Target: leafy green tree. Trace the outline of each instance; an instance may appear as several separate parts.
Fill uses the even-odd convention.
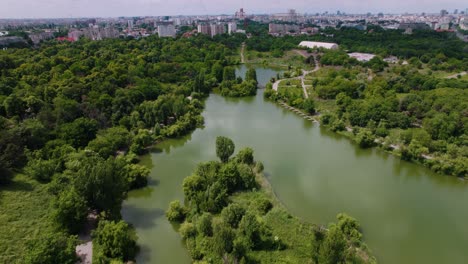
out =
[[[253,154],[253,150],[252,149],[247,147],[239,151],[237,155],[236,156],[236,160],[241,163],[247,164],[248,165],[252,165],[254,162]]]
[[[216,140],[216,153],[222,162],[227,162],[232,154],[234,153],[235,147],[235,146],[232,140],[226,137],[219,136]]]
[[[371,131],[367,129],[360,129],[360,130],[356,136],[356,141],[361,148],[367,148],[371,147],[375,144],[374,142],[375,138]]]
[[[215,224],[214,222],[213,233],[213,249],[215,253],[219,256],[223,256],[224,254],[229,253],[232,251],[233,247],[233,242],[235,238],[235,234],[231,227],[225,223],[223,222],[216,222]]]
[[[172,201],[169,206],[169,208],[166,212],[166,217],[167,217],[169,221],[177,222],[181,222],[185,219],[186,215],[186,210],[180,203],[180,201],[176,200],[177,201]]]
[[[30,264],[53,264],[57,263],[70,264],[75,264],[77,260],[75,249],[78,242],[76,236],[69,236],[68,234],[61,232],[50,232],[46,231],[41,233],[40,236],[28,243],[28,249],[25,253],[25,258],[20,262]]]
[[[236,78],[235,73],[235,69],[232,67],[224,67],[223,74],[223,81],[234,81]]]
[[[73,184],[79,194],[86,199],[88,205],[91,209],[95,209],[99,211],[104,211],[109,219],[119,219],[120,217],[121,205],[126,196],[129,186],[124,161],[111,157],[106,160],[96,157],[88,157],[80,159],[76,165],[77,166],[77,170],[73,178]]]
[[[98,227],[93,233],[93,242],[97,244],[103,255],[111,259],[116,259],[125,262],[129,260],[134,260],[137,252],[137,247],[136,243],[137,237],[135,230],[125,222],[121,220],[117,222],[113,221],[101,220],[98,225]]]
[[[345,263],[346,249],[346,242],[345,237],[342,231],[335,225],[331,225],[325,238],[320,248],[319,252],[318,263],[329,264],[334,264]]]
[[[59,137],[64,140],[71,145],[77,148],[86,146],[90,141],[94,139],[98,130],[98,125],[96,121],[91,119],[83,118],[78,118],[71,123],[63,124],[59,129]]]
[[[196,225],[198,233],[203,235],[204,236],[212,236],[213,234],[212,219],[212,215],[208,213],[203,213],[197,220]]]
[[[62,191],[55,199],[53,203],[54,210],[52,214],[55,220],[60,226],[65,228],[69,232],[76,234],[81,230],[86,220],[88,212],[88,208],[85,199],[76,192],[74,188],[70,188],[72,189]]]
[[[251,81],[249,80],[256,82],[254,83],[258,83],[256,70],[253,68],[249,68],[246,73],[246,78],[245,78],[247,81]]]
[[[245,208],[244,208],[240,205],[236,203],[231,203],[226,207],[222,210],[221,215],[226,223],[228,223],[231,227],[236,228],[237,228],[239,223],[246,212]]]

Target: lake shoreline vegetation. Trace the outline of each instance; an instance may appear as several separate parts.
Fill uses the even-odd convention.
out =
[[[310,114],[320,113],[322,121],[338,132],[357,139],[362,148],[375,145],[375,135],[381,135],[385,148],[397,146],[403,159],[421,162],[440,173],[466,177],[468,149],[467,132],[467,82],[466,77],[444,78],[467,67],[466,46],[448,33],[415,32],[411,38],[398,31],[384,32],[377,27],[369,34],[350,29],[340,30],[326,29],[323,35],[276,38],[269,35],[264,24],[250,23],[247,29],[251,37],[240,34],[216,36],[212,38],[200,35],[190,38],[165,39],[152,36],[140,39],[111,39],[96,41],[82,39],[73,43],[48,41],[35,48],[14,48],[0,51],[0,220],[3,227],[0,233],[0,262],[17,263],[76,263],[75,246],[79,243],[77,236],[82,230],[90,213],[97,214],[99,222],[93,233],[93,258],[96,263],[133,261],[138,251],[136,234],[132,226],[122,220],[120,209],[128,191],[146,186],[149,169],[138,164],[140,155],[148,151],[148,147],[167,138],[178,138],[203,125],[204,99],[213,91],[228,97],[255,96],[258,84],[255,69],[248,70],[245,80],[235,77],[234,66],[239,65],[238,49],[245,41],[248,61],[269,65],[287,55],[277,66],[291,70],[287,75],[293,76],[305,68],[314,66],[312,59],[293,54],[300,40],[337,41],[343,48],[337,52],[315,51],[325,68],[306,77],[305,82],[313,87],[309,91],[310,99],[299,98],[298,83],[292,82],[280,88],[282,100]],[[376,59],[365,65],[345,57],[343,49],[377,53]],[[407,61],[407,65],[386,65],[381,59],[391,54]],[[217,224],[216,229],[229,236],[232,232]],[[269,83],[264,94],[272,95]],[[353,126],[353,133],[345,131],[349,125]],[[269,245],[283,247],[273,240]]]
[[[468,57],[453,52],[448,45],[433,55],[434,51],[430,50],[418,57],[403,57],[404,53],[391,54],[400,56],[399,62],[391,64],[384,61],[383,57],[377,56],[367,62],[360,62],[347,56],[343,49],[335,50],[312,49],[307,50],[310,56],[317,55],[322,66],[320,70],[308,74],[305,78],[309,99],[304,98],[300,79],[290,79],[299,76],[303,69],[294,67],[283,75],[277,92],[272,89],[272,83],[266,85],[265,98],[297,108],[308,114],[313,115],[316,109],[321,124],[333,131],[348,137],[363,148],[378,146],[404,160],[421,164],[438,173],[464,178],[468,178],[468,120],[467,115],[468,103],[468,81],[461,77],[452,78],[451,72],[468,69]],[[457,41],[445,36],[450,39],[458,45]],[[312,101],[305,105],[306,100]],[[306,106],[310,106],[310,112]]]
[[[38,219],[43,219],[47,228],[25,235],[14,243],[1,242],[3,251],[7,253],[0,260],[11,263],[75,263],[76,257],[74,248],[79,242],[76,236],[83,231],[89,214],[97,214],[98,224],[93,232],[93,263],[134,260],[137,252],[136,235],[133,227],[122,220],[120,209],[128,191],[146,186],[150,170],[138,164],[138,156],[147,152],[148,147],[167,138],[176,138],[187,134],[203,124],[204,99],[222,80],[224,68],[235,63],[226,57],[234,52],[229,48],[208,38],[201,36],[195,39],[166,40],[153,37],[142,40],[107,40],[96,42],[83,39],[71,44],[47,42],[37,49],[10,49],[0,54],[1,73],[0,90],[0,104],[1,154],[0,159],[2,203],[6,203],[5,198],[19,199],[11,190],[15,190],[27,183],[28,192],[40,191],[47,200],[41,204]],[[31,218],[20,219],[23,211],[15,212],[13,207],[2,207],[2,223],[4,227],[1,236],[6,241],[14,235],[16,225],[31,225],[39,229],[41,225]],[[23,207],[28,208],[34,201],[25,198]]]
[[[183,185],[185,200],[183,204],[177,200],[170,203],[166,216],[171,222],[175,223],[194,263],[361,263],[376,263],[376,261],[363,241],[358,221],[344,214],[339,214],[337,218],[338,222],[329,224],[327,228],[307,223],[291,215],[276,197],[264,174],[262,163],[254,160],[252,148],[244,148],[231,158],[235,148],[234,143],[229,138],[219,137],[216,140],[216,152],[220,160],[201,163],[197,166],[193,174],[185,179]]]

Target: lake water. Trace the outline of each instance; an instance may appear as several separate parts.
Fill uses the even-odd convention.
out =
[[[164,213],[172,199],[183,200],[182,182],[185,177],[190,175],[197,163],[215,159],[215,138],[222,135],[233,139],[237,150],[250,145],[254,150],[255,158],[264,163],[266,173],[276,193],[291,213],[312,223],[323,224],[334,220],[337,213],[344,212],[358,219],[362,226],[365,241],[382,264],[426,263],[468,263],[468,187],[466,182],[453,177],[438,175],[421,166],[406,162],[376,149],[361,150],[349,140],[308,121],[263,99],[263,91],[259,90],[256,97],[237,99],[227,99],[213,94],[207,99],[204,113],[205,127],[195,131],[189,136],[179,139],[166,141],[156,146],[155,151],[145,157],[143,162],[152,167],[151,179],[148,187],[130,193],[122,209],[123,218],[134,225],[137,231],[141,252],[137,258],[138,263],[190,263],[190,258],[173,226],[167,221]],[[277,73],[273,71],[262,71],[257,69],[258,80],[263,84]]]

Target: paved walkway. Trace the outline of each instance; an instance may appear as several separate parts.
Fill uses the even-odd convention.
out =
[[[305,85],[304,81],[306,76],[311,73],[314,72],[318,71],[320,68],[320,67],[316,59],[316,55],[313,55],[315,64],[315,68],[313,70],[309,71],[302,70],[303,74],[301,76],[292,78],[284,79],[277,80],[273,85],[273,90],[278,91],[278,88],[281,81],[286,80],[300,79],[304,94],[304,96],[306,99],[310,97],[309,96],[307,90],[307,86],[311,86],[309,85]]]

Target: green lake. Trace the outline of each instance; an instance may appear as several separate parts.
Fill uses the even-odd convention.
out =
[[[182,185],[183,178],[190,175],[197,163],[215,159],[215,138],[220,135],[233,138],[237,150],[250,145],[254,150],[255,158],[264,163],[266,174],[279,198],[293,214],[311,223],[324,224],[334,220],[337,213],[344,212],[358,219],[362,226],[365,240],[381,264],[440,263],[460,264],[468,262],[468,183],[457,178],[435,174],[422,166],[402,161],[398,158],[377,149],[363,150],[348,140],[263,99],[263,91],[259,90],[256,97],[237,99],[229,99],[213,94],[207,99],[204,113],[205,127],[181,139],[169,140],[157,145],[152,153],[144,157],[143,162],[152,168],[149,186],[143,189],[131,192],[122,209],[123,218],[135,226],[141,251],[137,259],[138,263],[190,263],[190,258],[173,226],[167,221],[164,213],[171,201],[176,199],[183,200]],[[261,85],[276,75],[276,71],[258,68],[257,73]]]

